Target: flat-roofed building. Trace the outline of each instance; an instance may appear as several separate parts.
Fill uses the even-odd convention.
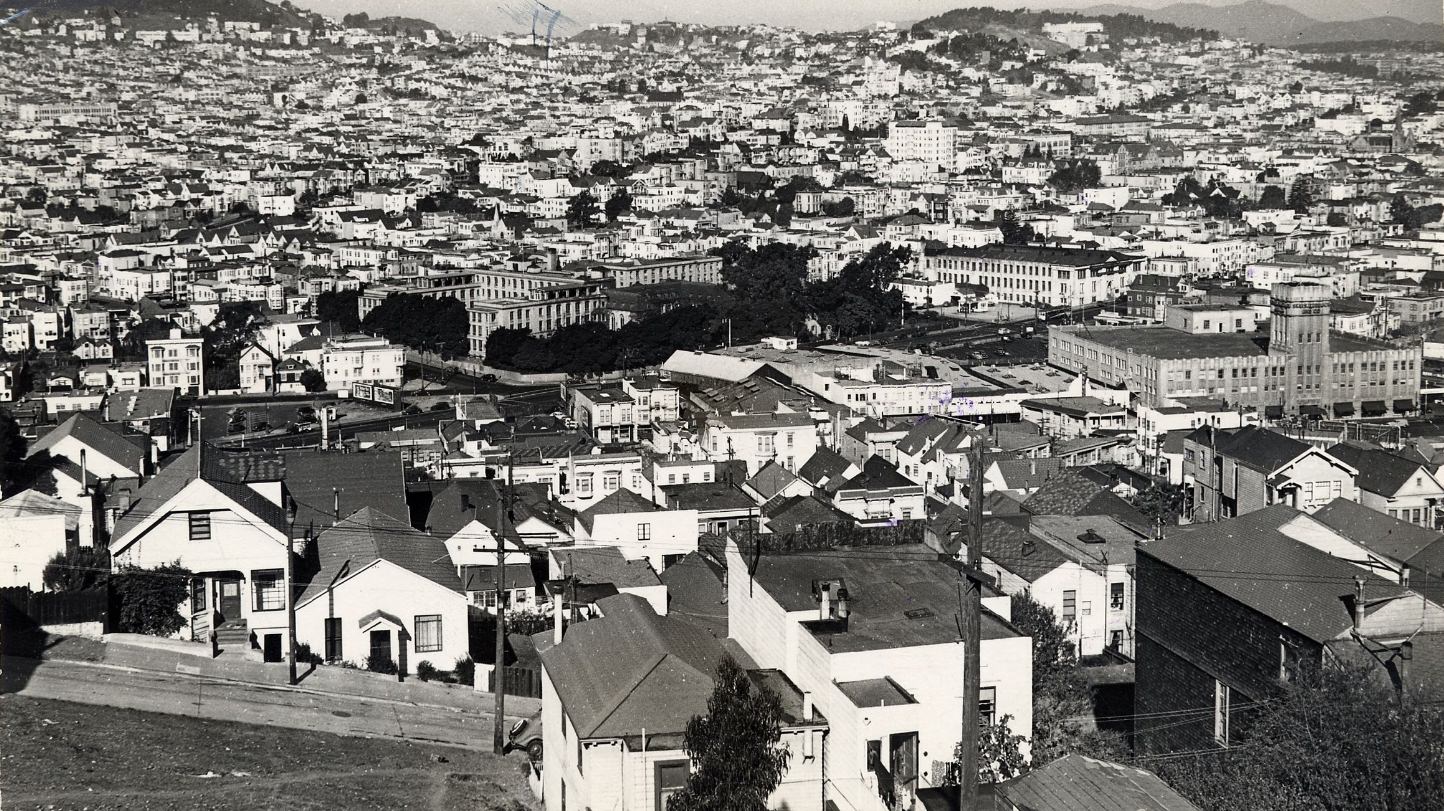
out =
[[[977,248],[928,249],[924,252],[921,269],[925,279],[959,285],[983,285],[998,301],[1075,308],[1117,300],[1146,268],[1146,258],[1113,251],[996,244]]]
[[[1413,411],[1418,397],[1422,357],[1419,349],[1329,331],[1330,287],[1316,284],[1294,283],[1273,286],[1269,333],[1192,334],[1165,326],[1103,328],[1086,326],[1054,327],[1049,333],[1049,363],[1081,373],[1107,385],[1128,387],[1146,406],[1159,406],[1176,397],[1210,397],[1224,399],[1230,406],[1260,409],[1269,419],[1286,414],[1321,417],[1331,412],[1337,417],[1380,415]]]

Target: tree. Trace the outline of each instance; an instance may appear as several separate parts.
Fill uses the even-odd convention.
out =
[[[305,391],[313,393],[327,391],[327,384],[322,373],[318,370],[313,368],[307,368],[300,374],[299,381]]]
[[[1390,203],[1390,221],[1400,225],[1406,230],[1417,230],[1420,226],[1414,207],[1403,194],[1395,194]]]
[[[423,351],[436,352],[446,356],[458,356],[467,354],[469,328],[465,304],[452,296],[430,297],[415,294],[391,294],[361,320],[362,330],[380,334],[392,341]]]
[[[104,583],[111,571],[111,560],[106,548],[102,546],[90,547],[73,546],[51,558],[43,570],[42,581],[46,590],[60,592],[86,590]]]
[[[1348,217],[1344,212],[1338,211],[1330,211],[1326,218],[1326,225],[1333,227],[1340,227],[1348,225]]]
[[[325,291],[316,298],[316,316],[322,320],[335,324],[338,329],[344,332],[354,332],[360,328],[360,319],[358,305],[360,292],[356,290]]]
[[[1123,753],[1123,747],[1115,736],[1098,730],[1091,721],[1085,721],[1093,712],[1090,688],[1078,664],[1075,647],[1069,639],[1068,629],[1058,621],[1052,610],[1034,600],[1025,592],[1011,597],[1011,619],[1014,625],[1033,639],[1033,719],[1032,752],[1034,762],[1046,763],[1067,754],[1074,753],[1102,759],[1117,758]]]
[[[1093,160],[1087,159],[1061,161],[1057,169],[1050,175],[1047,182],[1062,193],[1071,193],[1099,186],[1101,182],[1101,170]]]
[[[368,27],[370,21],[368,13],[362,12],[359,13],[343,15],[342,23],[345,28],[364,28]]]
[[[1303,214],[1308,212],[1314,201],[1314,196],[1308,178],[1301,176],[1294,180],[1290,188],[1287,200],[1288,205],[1297,213]]]
[[[996,222],[1000,230],[1004,244],[1027,244],[1036,238],[1036,233],[1031,224],[1020,223],[1015,211],[1008,209],[996,215]]]
[[[596,197],[587,191],[583,190],[575,195],[568,201],[566,217],[567,221],[572,227],[580,229],[585,228],[594,221],[601,212]]]
[[[1444,796],[1444,762],[1437,747],[1444,738],[1444,711],[1434,704],[1412,701],[1400,706],[1382,668],[1355,648],[1364,661],[1301,672],[1293,682],[1283,685],[1279,694],[1255,709],[1237,744],[1207,753],[1160,760],[1158,770],[1161,778],[1205,811],[1241,811],[1248,809],[1347,811],[1354,809],[1388,809],[1392,811],[1433,811]]]
[[[730,656],[719,664],[705,716],[695,716],[688,722],[684,735],[684,746],[694,767],[685,787],[669,800],[666,811],[765,811],[768,797],[780,783],[789,765],[791,751],[779,746],[782,726],[782,706],[776,694],[755,682]]]
[[[627,189],[624,187],[617,190],[606,202],[604,208],[607,220],[613,222],[623,213],[631,211],[633,207],[633,197]]]
[[[123,566],[112,576],[111,581],[120,605],[118,626],[123,632],[162,636],[170,636],[182,628],[188,620],[178,612],[178,607],[189,599],[191,572],[176,562],[151,569],[145,569],[132,565]]]
[[[1258,203],[1259,208],[1266,209],[1280,209],[1288,206],[1286,194],[1283,189],[1275,185],[1267,185],[1263,189],[1260,195]]]
[[[48,192],[46,187],[38,185],[30,187],[26,195],[26,201],[41,205],[45,204],[48,198]]]

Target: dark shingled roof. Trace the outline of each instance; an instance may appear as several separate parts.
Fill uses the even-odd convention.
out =
[[[1350,500],[1338,497],[1313,513],[1312,518],[1361,546],[1393,560],[1406,563],[1428,547],[1444,538],[1444,534],[1402,521]]]
[[[297,537],[329,526],[336,521],[335,501],[339,496],[340,516],[349,515],[364,507],[371,507],[385,514],[405,520],[409,518],[401,453],[393,451],[376,451],[344,454],[331,451],[306,450],[285,452],[285,485],[296,505],[295,532]]]
[[[1409,482],[1410,478],[1421,474],[1420,470],[1426,462],[1375,446],[1350,441],[1334,445],[1327,450],[1328,454],[1357,469],[1356,483],[1361,489],[1387,497],[1392,497]]]
[[[146,473],[146,458],[149,439],[145,437],[125,435],[121,426],[104,424],[87,412],[77,412],[58,426],[37,439],[27,450],[26,457],[32,456],[42,451],[50,451],[61,440],[68,437],[73,438],[95,452],[123,466],[137,475]]]
[[[1122,498],[1073,470],[1065,470],[1042,484],[1037,491],[1022,502],[1023,511],[1033,515],[1104,515],[1113,517],[1126,526],[1144,533],[1151,531],[1152,522],[1134,507]]]
[[[460,593],[462,584],[441,539],[412,528],[408,524],[373,507],[367,506],[356,511],[336,524],[322,531],[315,540],[319,569],[311,578],[298,600],[298,605],[323,593],[345,566],[352,575],[375,560],[385,560],[413,572],[446,588]]]
[[[1343,599],[1353,595],[1355,577],[1364,579],[1369,599],[1400,595],[1404,589],[1361,568],[1282,534],[1278,528],[1302,513],[1289,506],[1278,504],[1214,524],[1195,525],[1175,532],[1163,539],[1141,543],[1137,552],[1186,573],[1220,593],[1320,643],[1333,639],[1350,626],[1353,618]]]

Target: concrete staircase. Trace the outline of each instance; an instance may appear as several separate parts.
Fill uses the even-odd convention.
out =
[[[217,645],[223,652],[232,653],[243,653],[250,650],[250,636],[247,621],[243,619],[226,621],[216,628]]]

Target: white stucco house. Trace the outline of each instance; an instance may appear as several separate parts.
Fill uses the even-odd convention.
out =
[[[450,562],[443,542],[373,508],[365,506],[315,537],[319,565],[296,600],[296,639],[330,662],[348,661],[364,665],[368,656],[385,655],[405,673],[414,672],[421,661],[427,661],[439,669],[448,670],[469,654],[468,608],[456,569]]]

